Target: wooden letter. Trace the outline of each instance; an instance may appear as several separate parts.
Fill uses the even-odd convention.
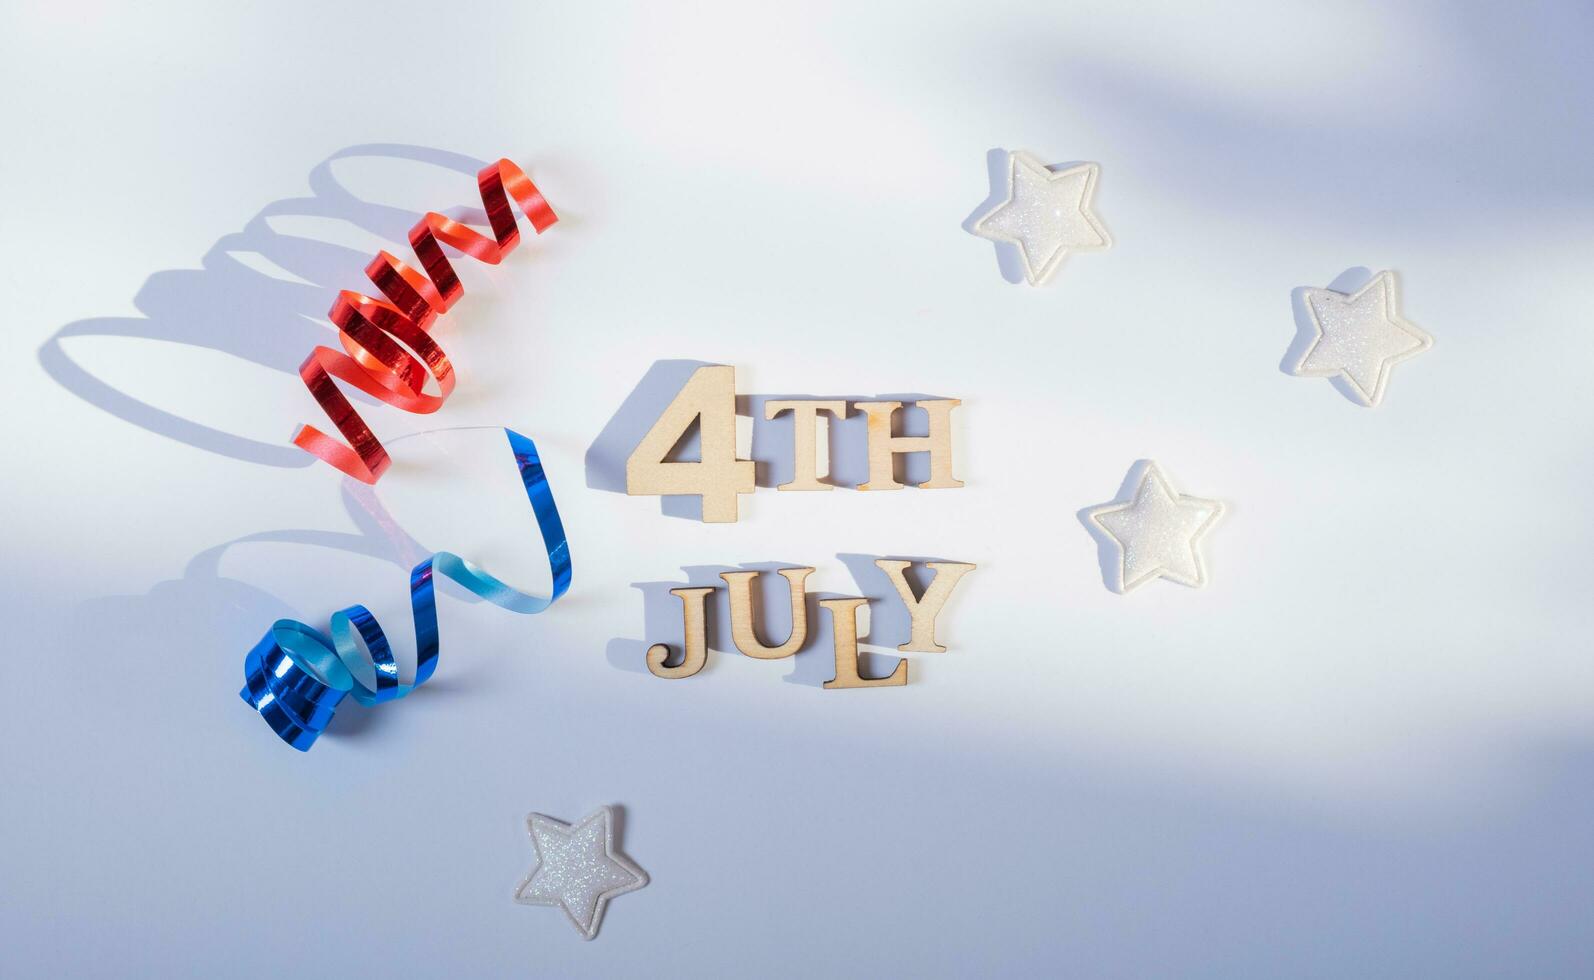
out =
[[[796,654],[806,641],[807,631],[805,592],[804,581],[813,572],[813,568],[779,569],[779,574],[788,581],[790,597],[792,626],[788,639],[780,646],[770,647],[761,644],[756,635],[754,624],[752,586],[758,574],[752,570],[720,573],[728,587],[731,630],[735,644],[742,653],[750,657],[769,660],[785,658]]]
[[[863,598],[820,599],[819,605],[831,611],[835,662],[835,676],[823,684],[824,689],[860,688],[869,687],[902,686],[907,683],[907,660],[899,660],[891,675],[881,678],[864,678],[859,675],[858,663],[856,609],[868,601]]]
[[[935,642],[935,620],[955,586],[962,576],[976,567],[972,564],[951,562],[928,562],[927,567],[934,571],[935,575],[920,598],[916,600],[903,572],[911,565],[910,561],[878,559],[874,563],[887,574],[909,611],[911,618],[911,637],[909,642],[899,645],[897,649],[903,652],[945,652],[946,648]]]
[[[648,670],[656,676],[668,679],[689,677],[700,671],[706,662],[705,597],[716,590],[710,587],[672,589],[669,593],[682,599],[684,612],[684,651],[681,663],[673,667],[664,666],[670,653],[668,646],[661,643],[651,645],[646,652]]]
[[[793,413],[794,439],[794,473],[792,481],[778,486],[780,491],[826,491],[834,489],[833,485],[821,482],[817,476],[816,433],[819,412],[828,412],[838,419],[846,416],[846,402],[837,400],[771,400],[764,403],[766,420],[774,420],[781,412],[789,410]]]
[[[627,459],[627,494],[701,495],[704,522],[736,522],[738,515],[737,495],[754,492],[754,463],[736,458],[734,368],[729,366],[704,366],[698,368]],[[701,455],[700,462],[665,462],[668,455],[695,419],[700,420]]]
[[[914,403],[928,414],[928,435],[924,437],[901,437],[892,435],[892,417],[902,403],[896,401],[856,402],[855,407],[867,414],[868,481],[858,486],[859,490],[896,490],[904,486],[894,479],[894,454],[924,451],[930,453],[930,478],[918,486],[925,489],[962,487],[963,483],[952,476],[950,410],[961,403],[956,399],[937,399]]]

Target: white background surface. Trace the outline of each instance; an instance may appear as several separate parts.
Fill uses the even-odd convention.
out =
[[[6,296],[5,604],[0,970],[10,976],[234,975],[605,976],[1574,976],[1594,971],[1590,515],[1591,76],[1586,5],[1260,4],[1196,11],[1138,3],[788,6],[58,4],[8,2],[1,9],[0,271]],[[439,416],[366,410],[382,437],[441,426],[510,424],[538,439],[572,539],[575,589],[538,618],[444,597],[440,672],[416,698],[338,724],[307,756],[288,750],[237,698],[243,654],[278,615],[322,625],[336,607],[365,601],[407,647],[406,552],[352,515],[338,474],[283,447],[295,423],[322,419],[294,372],[338,288],[363,289],[362,265],[424,210],[477,204],[471,176],[381,152],[326,161],[351,147],[388,142],[424,159],[511,157],[527,167],[564,219],[494,270],[463,262],[466,296],[439,328],[461,383]],[[661,515],[661,502],[588,487],[624,462],[593,445],[657,360],[733,363],[742,394],[957,396],[960,491],[802,494],[760,490],[727,527]],[[858,594],[843,554],[928,556],[976,562],[941,620],[949,654],[913,656],[909,688],[827,693],[829,641],[779,664],[716,652],[699,677],[668,683],[644,672],[640,650],[680,627],[631,584],[696,581],[742,563],[814,564],[816,591]],[[1289,292],[1358,266],[1399,271],[1405,315],[1436,336],[1434,351],[1399,366],[1377,411],[1278,368],[1295,332]],[[959,228],[991,191],[986,154],[996,147],[1103,164],[1096,207],[1117,245],[1069,260],[1048,289],[1004,283],[992,246]],[[1078,510],[1112,497],[1131,462],[1152,457],[1183,490],[1229,504],[1207,542],[1212,585],[1110,595]],[[532,860],[525,813],[574,819],[606,802],[624,807],[623,845],[653,883],[614,902],[596,942],[583,944],[559,913],[509,901]],[[428,455],[401,442],[380,498],[427,547],[479,548],[528,569],[530,524],[493,483],[426,480]],[[876,641],[900,642],[901,615],[877,606]],[[778,427],[755,450],[783,453]]]

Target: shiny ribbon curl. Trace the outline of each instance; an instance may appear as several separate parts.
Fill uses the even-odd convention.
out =
[[[418,271],[382,249],[364,271],[387,302],[349,290],[341,291],[329,312],[344,350],[316,346],[299,368],[301,379],[349,445],[306,423],[292,437],[293,443],[359,481],[374,484],[391,463],[389,454],[332,379],[339,379],[381,401],[414,414],[437,412],[454,388],[455,378],[451,363],[427,328],[463,294],[463,287],[441,247],[445,244],[474,259],[495,265],[518,246],[520,239],[512,199],[539,235],[558,218],[526,173],[506,158],[479,171],[478,187],[493,234],[492,239],[437,212],[428,212],[409,230],[409,241],[425,272]],[[424,392],[428,376],[438,381],[438,395]]]
[[[347,695],[368,706],[402,698],[426,682],[436,670],[439,646],[434,580],[438,574],[452,579],[476,595],[513,612],[532,614],[545,610],[568,589],[573,574],[566,535],[534,443],[528,437],[506,428],[505,432],[542,537],[553,576],[552,592],[547,598],[521,592],[452,552],[440,551],[415,566],[410,575],[411,604],[416,636],[417,662],[413,682],[402,684],[391,647],[377,620],[363,605],[355,604],[331,615],[329,637],[302,622],[286,619],[276,621],[245,658],[245,685],[239,693],[286,743],[307,752]]]

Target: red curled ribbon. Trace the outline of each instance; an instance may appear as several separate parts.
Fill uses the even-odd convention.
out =
[[[496,265],[520,243],[511,197],[539,235],[558,218],[526,173],[506,158],[478,172],[479,192],[493,232],[492,239],[436,212],[428,212],[409,230],[409,241],[424,270],[424,275],[383,249],[365,269],[368,278],[387,298],[386,302],[348,290],[341,291],[328,313],[345,351],[317,346],[298,369],[302,379],[349,446],[306,423],[293,435],[292,443],[360,481],[373,485],[392,462],[383,446],[333,381],[335,377],[390,405],[419,415],[437,411],[454,388],[453,366],[430,334],[427,328],[462,295],[462,287],[442,248],[443,243],[477,260]],[[428,376],[438,381],[439,394],[424,392]]]

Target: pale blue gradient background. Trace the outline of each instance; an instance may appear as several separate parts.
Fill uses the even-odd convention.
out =
[[[1583,3],[763,5],[68,4],[1,4],[0,274],[6,291],[5,640],[0,646],[0,974],[34,976],[573,976],[1568,977],[1594,974],[1594,667],[1591,663],[1594,313],[1594,13]],[[311,620],[359,599],[404,633],[404,571],[418,545],[387,534],[359,496],[281,447],[314,408],[293,374],[337,288],[356,287],[375,240],[401,238],[418,209],[473,205],[468,160],[502,155],[525,163],[565,219],[497,270],[465,267],[467,295],[442,329],[461,386],[439,417],[371,410],[383,437],[440,425],[511,424],[539,440],[572,537],[577,578],[567,601],[533,619],[445,597],[438,679],[406,703],[346,720],[306,757],[285,749],[237,699],[242,654],[275,615]],[[960,492],[755,494],[736,526],[701,526],[608,490],[617,461],[599,434],[629,431],[655,361],[731,362],[744,395],[921,392],[959,398]],[[812,563],[820,593],[870,592],[865,556],[887,553],[976,561],[942,622],[949,654],[915,656],[905,690],[824,693],[828,640],[780,665],[717,653],[700,677],[665,683],[642,671],[641,648],[672,637],[656,584],[705,580],[727,566]],[[1067,262],[1046,290],[1006,284],[990,245],[958,227],[990,192],[986,154],[995,147],[1103,164],[1097,206],[1117,245]],[[1399,366],[1376,412],[1277,367],[1295,332],[1289,294],[1357,267],[1398,270],[1406,315],[1437,338],[1433,352]],[[1230,505],[1210,539],[1211,587],[1108,594],[1078,509],[1108,499],[1132,462],[1151,456],[1181,488]],[[509,900],[531,860],[525,812],[575,819],[605,802],[624,808],[623,846],[653,883],[614,902],[596,942],[582,943],[559,914]],[[462,479],[426,484],[417,456],[380,489],[414,541],[531,567],[502,496]],[[905,623],[882,604],[873,639],[889,651]],[[759,427],[758,458],[779,458],[783,428]],[[334,159],[345,148],[388,142],[423,148]]]

